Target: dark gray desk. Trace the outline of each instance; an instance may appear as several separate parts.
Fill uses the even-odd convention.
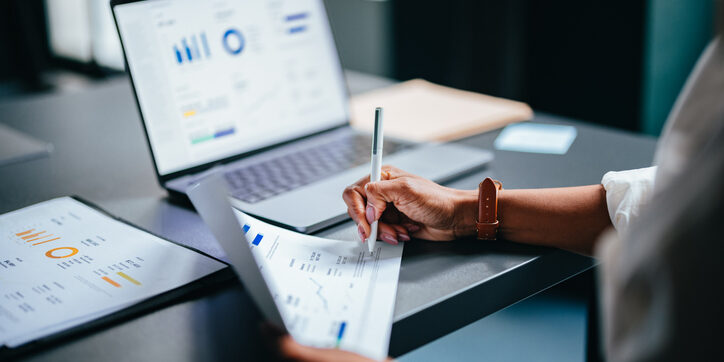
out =
[[[128,81],[122,78],[100,84],[82,92],[40,96],[0,103],[1,122],[54,144],[55,150],[50,157],[0,168],[0,213],[58,196],[75,194],[94,202],[112,213],[173,240],[191,245],[215,255],[221,254],[204,225],[192,210],[169,201],[157,183]],[[481,243],[470,240],[451,243],[410,242],[405,246],[396,305],[390,354],[399,355],[556,284],[591,267],[592,259],[562,251],[502,243]],[[196,293],[170,306],[53,344],[34,347],[22,357],[28,360],[177,360],[258,359],[264,352],[258,331],[259,315],[238,283],[230,282],[225,285]],[[579,134],[567,155],[562,156],[496,151],[496,159],[487,169],[449,184],[454,187],[474,188],[485,175],[501,179],[507,188],[570,186],[597,183],[605,171],[642,167],[650,164],[655,144],[654,139],[588,125],[547,115],[538,115],[534,121],[571,124],[578,128]],[[350,72],[349,80],[352,93],[385,85],[390,82]],[[491,148],[498,131],[467,138],[459,142],[478,147]],[[354,239],[355,227],[349,222],[325,231],[321,235]]]

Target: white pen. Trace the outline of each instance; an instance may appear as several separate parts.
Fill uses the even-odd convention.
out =
[[[383,147],[383,110],[380,106],[375,109],[375,119],[374,130],[371,153],[371,163],[370,182],[376,182],[381,180],[381,171]],[[370,235],[367,239],[369,254],[373,253],[377,237],[378,227],[378,220],[371,223]]]

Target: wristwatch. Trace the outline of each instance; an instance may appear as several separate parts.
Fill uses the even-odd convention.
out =
[[[478,209],[478,217],[476,221],[476,228],[478,233],[477,238],[481,240],[496,240],[499,223],[497,216],[497,211],[498,191],[503,189],[501,182],[492,179],[488,177],[479,184]]]

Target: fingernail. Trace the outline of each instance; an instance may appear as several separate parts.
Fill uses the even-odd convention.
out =
[[[358,224],[358,234],[360,238],[361,241],[364,242],[366,240],[365,233],[363,226],[360,224]]]
[[[368,222],[370,224],[375,221],[375,209],[372,205],[368,205],[366,209],[366,218]]]
[[[404,242],[409,241],[410,239],[410,237],[406,234],[398,234],[399,239]]]
[[[419,226],[414,224],[410,224],[407,228],[410,233],[414,233],[420,230],[422,228]]]
[[[389,234],[384,233],[380,235],[381,240],[391,244],[396,245],[398,244],[398,240],[393,236]]]

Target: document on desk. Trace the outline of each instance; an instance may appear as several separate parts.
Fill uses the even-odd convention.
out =
[[[271,225],[234,210],[248,241],[254,258],[259,266],[268,286],[287,328],[292,336],[300,343],[313,346],[348,350],[376,359],[386,358],[388,351],[403,245],[394,246],[378,242],[371,257],[366,246],[357,241],[332,240],[298,233]]]
[[[61,197],[23,208],[0,216],[0,345],[15,347],[25,343],[112,313],[173,289],[180,287],[224,268],[225,264],[207,256],[165,240],[125,223],[71,197]]]

